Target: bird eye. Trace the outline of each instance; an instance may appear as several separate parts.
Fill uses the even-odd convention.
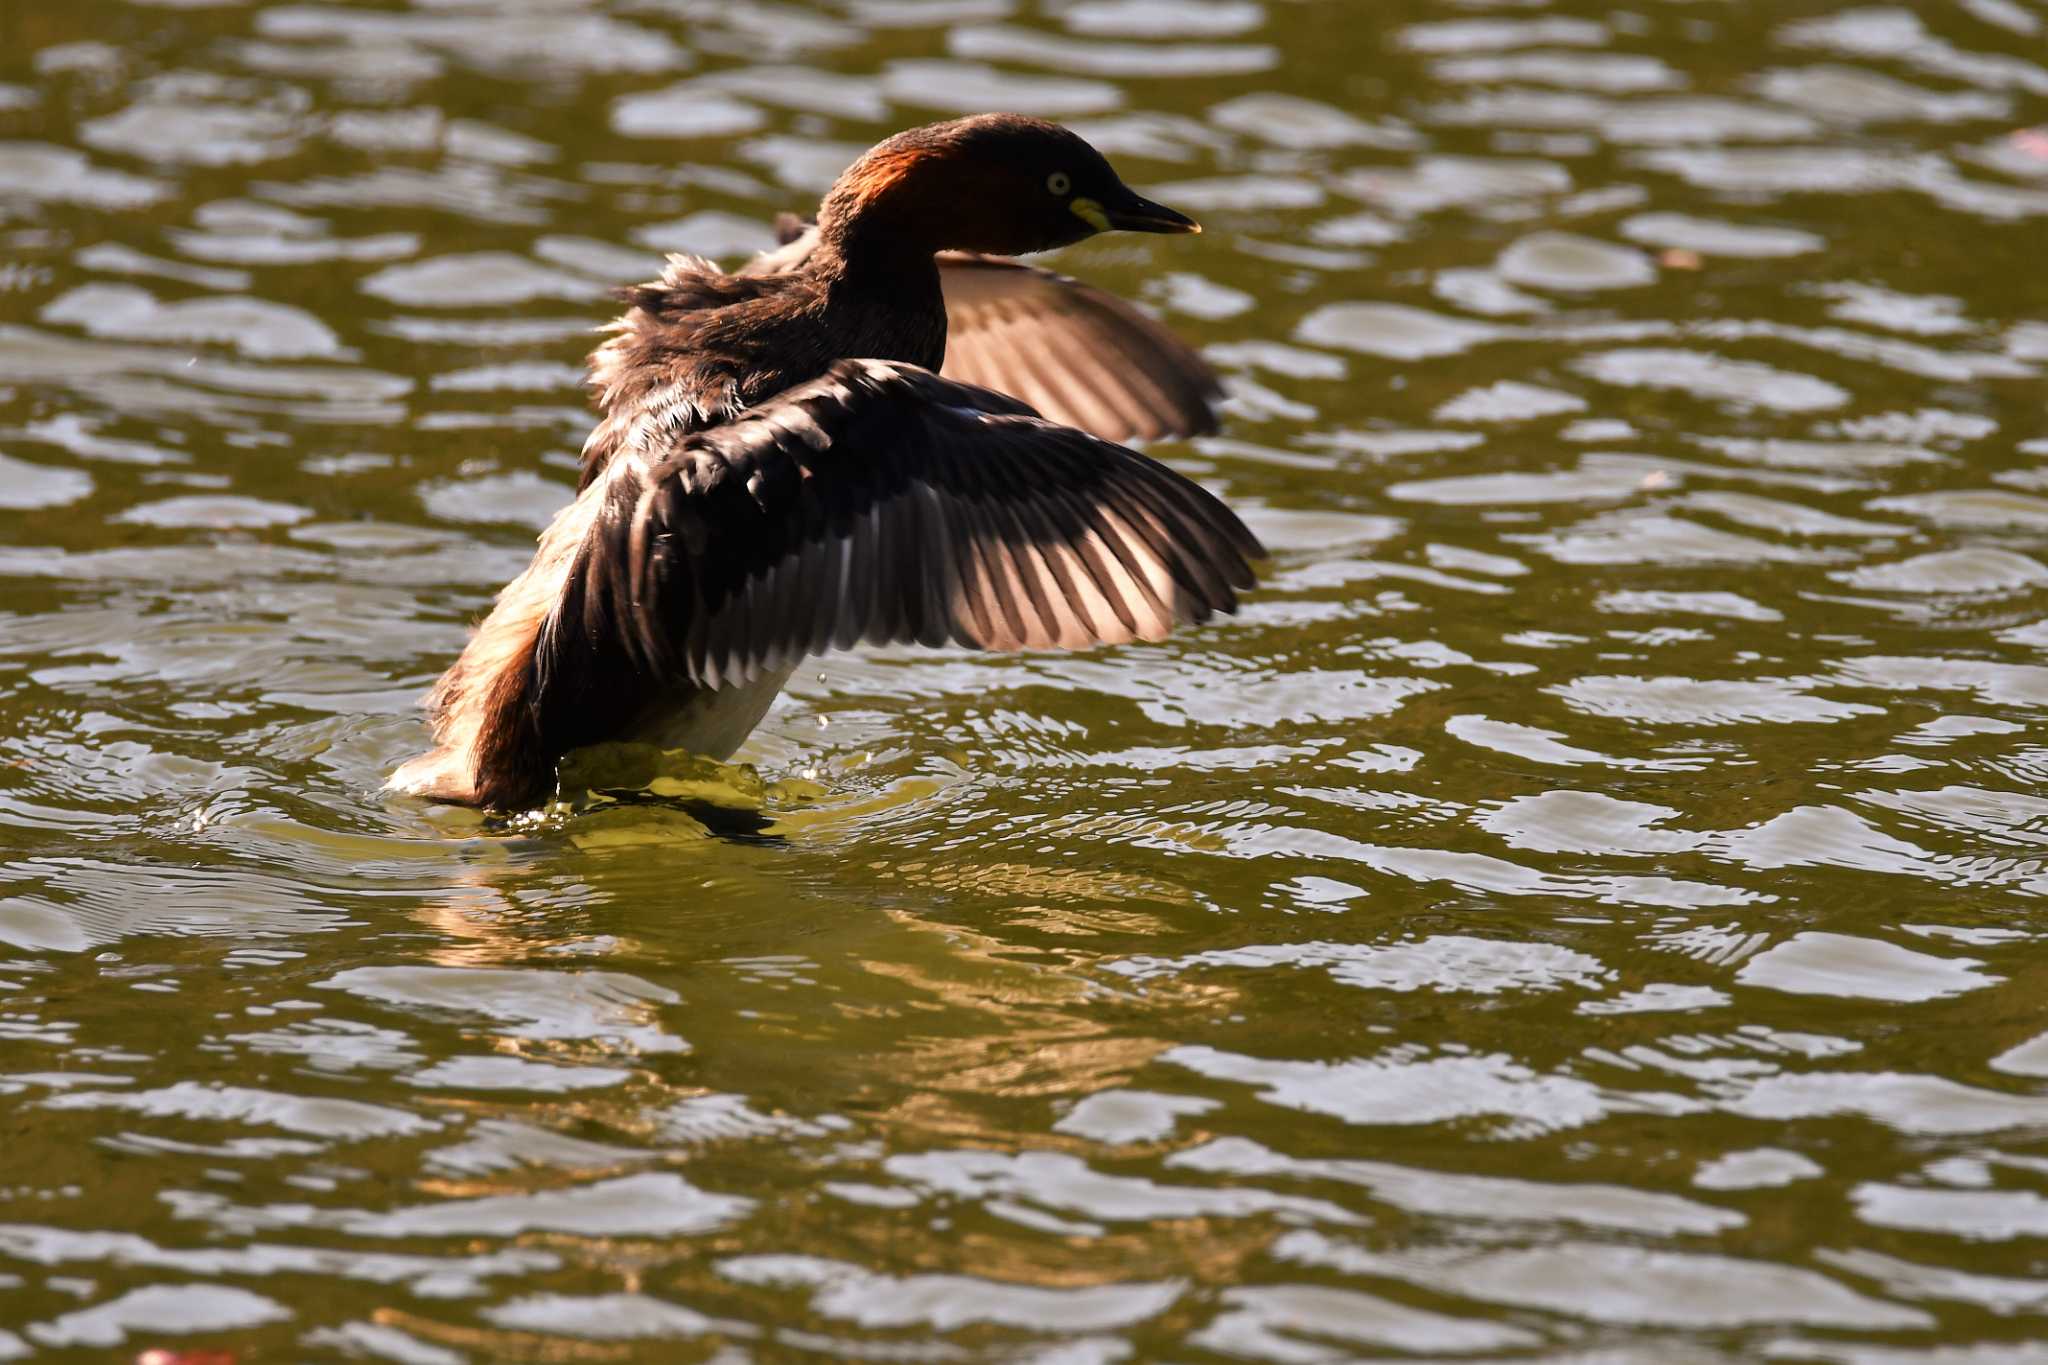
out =
[[[1064,195],[1070,191],[1072,184],[1070,176],[1064,172],[1054,172],[1047,178],[1046,185],[1048,191],[1055,195]]]

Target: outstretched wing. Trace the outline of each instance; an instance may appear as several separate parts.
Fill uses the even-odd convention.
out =
[[[747,681],[808,654],[859,642],[952,643],[985,649],[1073,648],[1165,636],[1174,625],[1232,611],[1264,549],[1231,511],[1200,487],[1141,454],[1039,418],[1017,400],[947,380],[915,366],[852,359],[727,423],[654,450],[636,442],[584,496],[601,500],[538,639],[524,703],[541,747],[557,754],[588,740],[581,731],[681,687],[714,688]]]
[[[1218,429],[1214,405],[1223,396],[1215,373],[1198,354],[1158,322],[1115,295],[1063,275],[997,257],[944,252],[938,259],[949,328],[943,375],[1016,396],[1047,417],[1109,440],[1156,439],[1209,433]]]
[[[1047,418],[1113,441],[1146,440],[1211,433],[1218,428],[1214,406],[1223,395],[1216,373],[1199,354],[1152,317],[1114,295],[1064,275],[1004,258],[946,251],[937,257],[949,325],[943,376],[1015,396]],[[748,264],[744,274],[779,274],[801,267],[815,245],[815,228],[789,214],[777,220],[783,245]]]

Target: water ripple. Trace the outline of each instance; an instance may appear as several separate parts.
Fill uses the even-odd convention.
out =
[[[687,0],[397,0],[386,6],[138,0],[131,13],[42,5],[0,80],[0,1025],[17,1128],[0,1210],[1,1355],[246,1358],[1113,1361],[1142,1359],[2037,1360],[2047,1038],[2032,991],[2047,886],[2048,497],[2038,395],[2048,336],[2029,299],[2048,194],[2048,13],[2030,0],[1650,8],[1425,0],[1394,13],[1327,0],[852,0],[820,6]],[[813,660],[731,769],[614,754],[635,776],[541,817],[490,820],[380,796],[382,777],[422,742],[415,700],[569,493],[588,420],[579,377],[613,287],[650,276],[664,250],[743,258],[880,136],[920,119],[996,105],[1067,118],[1146,191],[1205,219],[1201,238],[1102,237],[1052,263],[1162,313],[1228,377],[1225,429],[1151,452],[1231,500],[1275,553],[1244,611],[1157,646],[1011,658],[889,648]]]

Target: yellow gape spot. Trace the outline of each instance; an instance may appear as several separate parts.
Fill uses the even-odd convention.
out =
[[[1098,202],[1087,198],[1076,198],[1069,203],[1071,211],[1098,231],[1110,231],[1111,227],[1108,217]]]

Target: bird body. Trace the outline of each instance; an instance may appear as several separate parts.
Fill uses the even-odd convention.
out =
[[[437,746],[393,774],[393,789],[461,803],[515,808],[544,798],[563,753],[605,739],[640,738],[725,758],[740,746],[803,656],[867,639],[1007,649],[1073,647],[1162,637],[1178,622],[1232,609],[1261,547],[1208,493],[1137,453],[1046,417],[1018,397],[942,376],[956,294],[968,294],[967,367],[1007,388],[1039,389],[1066,415],[1119,437],[1189,429],[1208,421],[1213,381],[1196,357],[1127,305],[1042,271],[954,251],[1015,253],[1064,244],[1109,226],[1192,231],[1189,221],[1130,192],[1088,144],[1052,124],[997,114],[914,130],[878,145],[845,173],[822,204],[818,224],[739,275],[677,256],[658,281],[621,291],[628,309],[592,357],[591,382],[602,416],[584,446],[579,494],[543,531],[533,564],[512,582],[426,701]],[[987,342],[1007,324],[1020,333],[1007,348]],[[1071,323],[1017,327],[1063,311]],[[1091,354],[1138,360],[1090,368]],[[1062,349],[1041,334],[1081,338]]]

